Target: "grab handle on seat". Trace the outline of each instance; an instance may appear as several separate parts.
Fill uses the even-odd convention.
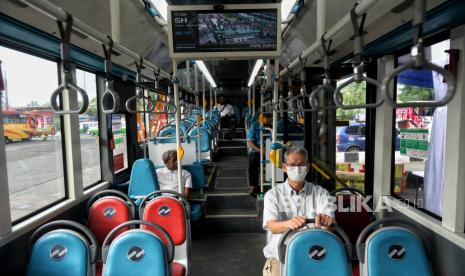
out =
[[[330,227],[332,229],[339,234],[339,235],[342,239],[345,246],[346,251],[349,262],[350,261],[352,257],[352,252],[353,250],[352,245],[350,239],[342,228],[336,224],[333,223]],[[278,256],[281,263],[284,264],[285,262],[285,258],[287,247],[285,243],[288,236],[295,230],[289,229],[284,232],[284,233],[281,237],[278,243]],[[315,219],[306,219],[306,224],[308,224],[315,223]],[[316,229],[326,231],[330,232],[330,231],[318,228],[313,228]],[[310,230],[314,230],[312,229],[307,229]]]

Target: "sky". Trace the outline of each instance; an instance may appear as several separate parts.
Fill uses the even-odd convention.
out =
[[[29,103],[36,101],[40,106],[49,103],[51,94],[58,86],[58,73],[57,64],[54,62],[0,46],[0,58],[2,65],[3,76],[6,82],[8,94],[9,107],[25,107]],[[86,90],[89,96],[89,100],[96,96],[96,82],[95,75],[81,70],[77,70],[77,84]]]

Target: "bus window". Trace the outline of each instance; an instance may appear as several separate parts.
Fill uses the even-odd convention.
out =
[[[54,115],[50,107],[50,95],[58,86],[57,63],[38,57],[0,46],[0,59],[2,63],[3,76],[6,88],[3,101],[4,131],[8,179],[10,204],[12,221],[17,221],[51,204],[64,199],[66,195],[63,165],[63,158],[61,138],[60,117]]]
[[[447,106],[434,109],[428,108],[398,108],[395,112],[395,126],[400,138],[394,141],[395,151],[393,189],[394,194],[417,207],[439,216],[442,214],[442,197],[444,182],[444,159],[446,127]],[[447,89],[447,85],[442,80],[442,76],[436,74],[429,70],[407,70],[397,77],[397,102],[417,101],[438,99],[442,97]],[[445,50],[449,49],[450,41],[446,40],[425,48],[427,59],[441,67],[448,63],[449,57]],[[397,58],[399,65],[409,61],[410,55],[404,55]]]
[[[89,109],[83,114],[79,115],[80,130],[81,152],[82,168],[83,186],[86,187],[101,181],[100,151],[99,142],[98,111],[96,79],[96,75],[79,69],[76,69],[76,77],[77,85],[82,88],[87,92],[89,99]]]
[[[338,127],[336,127],[336,174],[350,186],[364,191],[365,187],[365,147],[366,141],[365,130],[366,126],[365,119],[366,109],[352,109],[346,110],[338,108],[336,111],[336,118]],[[366,104],[366,82],[359,84],[353,83],[347,86],[341,91],[344,97],[344,104]],[[343,79],[338,82],[338,85],[347,80]],[[336,188],[342,187],[340,184],[336,183]]]
[[[125,115],[119,114],[112,114],[112,122],[113,146],[113,150],[114,170],[115,174],[120,172],[128,168],[127,142],[126,129],[126,120]]]

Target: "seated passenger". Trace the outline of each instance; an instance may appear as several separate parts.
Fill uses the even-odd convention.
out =
[[[156,170],[158,180],[161,190],[170,190],[178,192],[178,188],[177,159],[177,150],[169,150],[162,154],[162,159],[165,165],[164,167]],[[186,170],[182,169],[182,184],[184,187],[183,197],[188,198],[190,190],[192,187],[192,177],[190,173]]]
[[[282,169],[288,174],[288,179],[283,183],[270,190],[265,194],[264,203],[263,227],[267,232],[267,244],[263,250],[264,254],[267,259],[263,271],[263,276],[279,276],[281,271],[278,255],[278,244],[281,236],[286,230],[291,229],[296,230],[306,225],[306,219],[315,219],[315,227],[328,226],[335,222],[332,196],[323,188],[305,180],[309,168],[308,155],[306,149],[297,147],[290,147],[285,154],[285,162]]]
[[[225,96],[220,96],[219,99],[219,103],[214,107],[219,111],[220,115],[220,127],[223,128],[228,128],[228,130],[225,135],[226,137],[224,138],[230,139],[230,137],[231,133],[235,130],[236,124],[236,120],[234,108],[232,105],[227,103],[226,100]]]

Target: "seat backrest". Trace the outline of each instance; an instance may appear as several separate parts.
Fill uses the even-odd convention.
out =
[[[87,211],[88,215],[88,220],[87,225],[88,227],[96,237],[100,245],[102,244],[105,238],[110,232],[114,228],[120,224],[134,219],[135,207],[130,198],[121,192],[113,190],[105,190],[96,194],[90,199],[89,199]],[[127,227],[122,229],[118,235],[130,229]]]
[[[87,228],[75,222],[69,221],[54,221],[43,226],[34,232],[30,240],[29,261],[27,269],[27,275],[34,276],[57,275],[85,276],[93,275],[96,254],[97,242],[95,238]]]
[[[160,189],[154,165],[152,161],[148,159],[139,159],[134,162],[131,173],[129,186],[128,193],[131,199],[136,200],[136,206],[140,199],[152,192]]]
[[[183,168],[190,172],[192,177],[192,188],[195,189],[203,189],[205,186],[206,179],[205,178],[205,173],[203,165],[200,163],[192,163],[194,164],[184,165],[183,164]]]
[[[140,276],[149,275],[169,276],[170,271],[166,255],[165,247],[163,241],[158,237],[149,231],[135,229],[126,232],[114,239],[109,248],[103,271],[103,275],[110,276],[136,275]]]
[[[351,270],[346,250],[344,245],[336,235],[330,232],[319,229],[308,229],[296,233],[289,241],[287,247],[283,271],[285,276],[318,275],[347,276],[351,274]]]
[[[385,271],[389,271],[389,275],[403,276],[412,275],[420,275],[425,276],[432,275],[430,269],[425,249],[420,238],[408,229],[397,226],[383,228],[372,233],[366,241],[365,266],[363,270],[367,272],[365,275],[385,275]]]
[[[206,127],[202,126],[200,131],[201,135],[200,142],[200,146],[201,152],[206,152],[210,151],[210,146],[211,142],[210,140],[210,136]],[[196,146],[196,151],[198,146],[197,141],[198,136],[197,138],[198,131],[196,126],[194,126],[189,130],[188,134],[192,142],[193,141],[194,142]]]
[[[102,256],[104,264],[103,275],[111,276],[128,275],[137,275],[144,276],[152,275],[167,276],[171,275],[171,263],[173,259],[173,243],[167,232],[159,226],[150,222],[139,220],[135,220],[121,224],[110,232],[103,243],[102,248]],[[123,228],[132,225],[149,225],[159,230],[161,236],[157,235],[152,232],[141,229],[135,229],[127,231],[120,235],[115,237],[117,233]],[[167,241],[166,246],[161,237]]]
[[[174,245],[174,262],[179,264],[178,267],[182,266],[188,273],[191,256],[190,251],[191,246],[190,225],[189,217],[190,211],[190,205],[180,194],[170,191],[158,191],[146,197],[141,204],[139,211],[139,216],[145,221],[151,222],[159,226],[169,234]],[[142,225],[140,229],[146,229],[162,237],[159,229],[151,227],[147,225]],[[169,242],[165,239],[162,239],[165,243]],[[183,270],[176,269],[178,272]]]

